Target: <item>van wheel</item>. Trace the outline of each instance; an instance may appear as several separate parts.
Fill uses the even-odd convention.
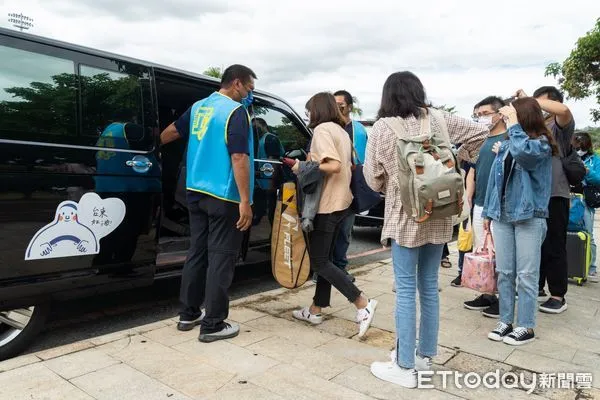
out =
[[[0,361],[13,357],[26,349],[43,327],[50,311],[50,304],[46,303],[24,308],[5,311],[0,311]]]

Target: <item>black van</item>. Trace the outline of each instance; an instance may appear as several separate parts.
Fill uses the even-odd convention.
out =
[[[180,140],[163,147],[158,146],[159,133],[196,101],[218,90],[219,82],[212,78],[57,41],[0,28],[0,199],[0,361],[22,351],[42,328],[53,301],[151,285],[155,279],[179,276],[189,242],[189,229],[181,164],[187,144]],[[265,156],[256,160],[255,216],[253,225],[240,250],[240,265],[268,261],[275,189],[289,174],[278,160],[283,155],[302,159],[311,134],[299,116],[283,99],[257,90],[253,113],[265,129],[277,136],[282,154],[274,155],[258,149],[263,144],[255,131],[256,154]]]

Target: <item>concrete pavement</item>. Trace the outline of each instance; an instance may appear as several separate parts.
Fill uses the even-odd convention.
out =
[[[311,399],[478,399],[484,396],[491,399],[587,399],[600,398],[600,284],[570,285],[568,297],[569,310],[560,315],[539,314],[536,342],[517,348],[489,341],[486,334],[495,326],[496,320],[483,317],[480,313],[463,309],[462,302],[473,298],[477,294],[467,288],[452,288],[449,283],[456,275],[455,249],[451,249],[454,268],[440,270],[440,328],[439,355],[434,361],[436,370],[484,373],[497,370],[522,373],[531,380],[534,373],[593,373],[592,388],[568,389],[538,387],[531,395],[523,389],[471,389],[453,382],[444,385],[439,374],[433,380],[436,389],[404,389],[377,379],[370,374],[369,365],[374,361],[387,361],[394,344],[394,295],[392,291],[393,273],[389,259],[353,270],[359,287],[369,296],[380,300],[372,328],[363,340],[358,340],[354,308],[335,290],[323,324],[313,327],[290,318],[292,310],[310,303],[314,289],[311,282],[296,290],[279,289],[232,302],[230,319],[241,324],[241,334],[234,339],[208,344],[197,342],[198,328],[184,333],[175,330],[176,317],[155,323],[0,362],[0,399]]]

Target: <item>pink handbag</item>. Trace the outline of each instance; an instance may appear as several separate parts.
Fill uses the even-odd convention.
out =
[[[478,291],[482,293],[492,294],[497,291],[497,275],[495,269],[495,261],[492,235],[488,231],[484,241],[483,248],[474,250],[474,252],[465,254],[461,279],[461,283],[463,287],[467,287]]]

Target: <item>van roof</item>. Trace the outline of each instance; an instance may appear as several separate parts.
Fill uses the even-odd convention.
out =
[[[173,72],[190,77],[207,81],[219,84],[221,80],[201,74],[142,60],[133,58],[114,53],[99,50],[58,40],[32,34],[28,33],[24,33],[13,30],[0,27],[0,35],[31,41],[47,45],[75,51],[99,57],[117,59],[132,63],[139,64],[156,69],[167,70],[165,71]],[[254,90],[257,94],[270,97],[289,105],[285,100],[278,96],[268,92],[260,90]]]

